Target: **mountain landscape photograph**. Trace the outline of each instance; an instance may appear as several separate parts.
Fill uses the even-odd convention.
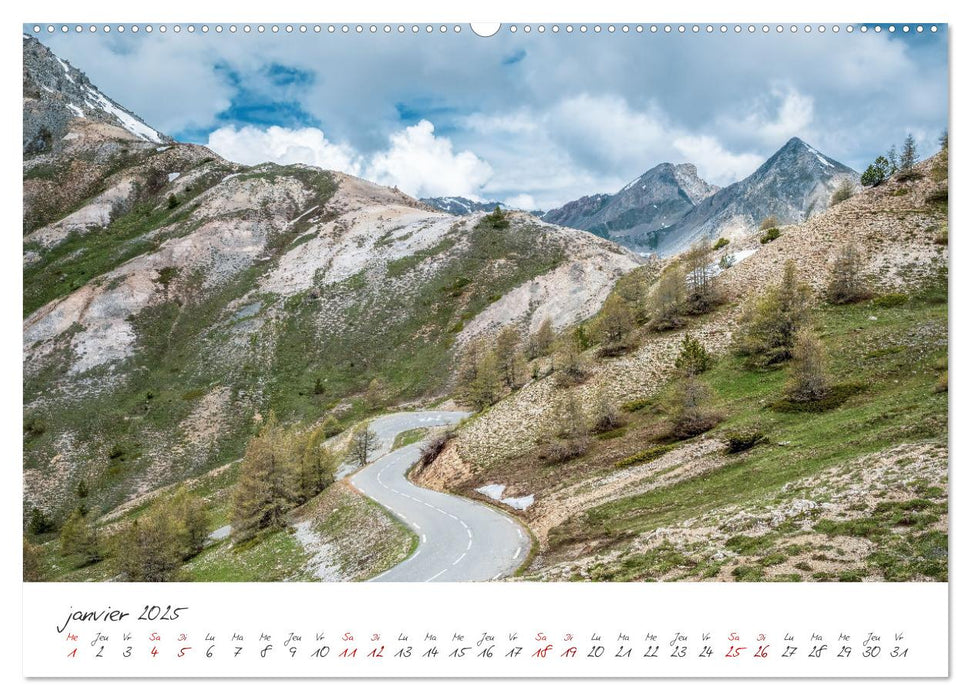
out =
[[[776,34],[673,36],[638,27],[570,35],[535,26],[484,38],[449,25],[417,38],[409,27],[303,32],[57,32],[23,27],[23,575],[25,581],[614,581],[835,582],[948,580],[948,33]]]

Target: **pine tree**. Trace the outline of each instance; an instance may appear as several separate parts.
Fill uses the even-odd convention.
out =
[[[491,352],[480,353],[474,379],[469,387],[469,402],[478,412],[495,403],[501,397],[503,386],[503,380],[495,353]]]
[[[869,165],[861,176],[861,185],[868,187],[874,187],[883,183],[893,174],[894,170],[885,156],[878,156],[873,163]]]
[[[710,387],[693,375],[688,375],[681,379],[675,386],[673,394],[668,402],[668,409],[671,419],[670,436],[676,439],[686,439],[704,433],[719,423],[720,417],[709,408],[712,393]]]
[[[590,445],[590,432],[587,421],[575,391],[569,391],[560,400],[553,412],[550,431],[545,450],[545,455],[548,460],[555,463],[571,459],[586,453]]]
[[[555,338],[552,323],[549,317],[545,317],[536,331],[531,337],[529,341],[527,354],[530,359],[545,356],[549,353]]]
[[[249,442],[243,459],[233,497],[233,529],[238,541],[250,538],[263,529],[283,525],[286,513],[294,502],[292,481],[292,471],[288,462],[290,458],[290,442],[272,412],[260,433]]]
[[[886,173],[888,177],[892,175],[901,169],[901,159],[896,150],[896,146],[892,144],[885,157],[885,161],[887,165]]]
[[[23,557],[22,561],[23,577],[23,582],[33,582],[42,580],[39,547],[32,545],[28,540],[26,536],[23,537]]]
[[[912,134],[908,134],[905,140],[901,151],[899,169],[903,173],[911,173],[915,168],[919,158],[916,146],[916,142]]]
[[[648,299],[648,309],[650,317],[649,327],[653,330],[660,331],[678,328],[684,324],[686,289],[684,269],[679,261],[666,267]]]
[[[791,377],[787,392],[788,397],[793,401],[802,402],[815,401],[825,397],[829,390],[830,385],[827,376],[825,354],[822,344],[814,334],[807,329],[803,329],[798,333],[792,352]]]
[[[370,409],[377,409],[384,405],[387,399],[388,389],[384,381],[379,377],[375,377],[369,383],[365,395],[365,402]]]
[[[31,508],[28,524],[28,532],[34,535],[38,535],[56,531],[56,525],[50,517],[40,509],[35,506]]]
[[[316,428],[302,438],[297,459],[297,479],[299,502],[305,502],[312,498],[322,491],[334,481],[336,470],[336,461],[333,455],[321,444],[324,438],[323,428]]]
[[[834,190],[831,196],[830,205],[834,206],[850,198],[854,193],[853,183],[848,179],[842,179]]]
[[[579,341],[574,334],[565,334],[557,341],[554,359],[554,367],[557,374],[557,385],[562,386],[572,386],[585,382],[589,375],[587,364],[582,354]]]
[[[62,526],[60,536],[60,551],[63,556],[76,557],[82,566],[100,561],[102,557],[99,539],[97,531],[78,508],[73,512]]]
[[[167,521],[165,527],[174,541],[173,546],[180,560],[187,560],[202,551],[210,531],[209,520],[204,500],[200,497],[190,493],[183,485],[169,498],[160,505],[157,522]]]
[[[596,321],[595,331],[602,348],[602,355],[615,355],[630,349],[634,344],[631,338],[632,332],[636,324],[635,316],[627,302],[617,294],[610,294],[604,304]]]
[[[700,374],[710,369],[713,364],[713,358],[701,343],[689,334],[685,334],[682,340],[680,352],[675,361],[675,367],[686,375],[695,375]]]
[[[521,341],[518,329],[513,325],[506,325],[499,333],[494,342],[494,350],[497,367],[503,384],[511,390],[522,385],[525,371],[523,358],[519,348]]]
[[[811,301],[811,290],[800,278],[794,262],[787,260],[780,284],[770,288],[749,306],[742,315],[740,331],[736,340],[738,353],[750,356],[756,364],[768,365],[789,359],[797,333],[808,320]]]
[[[171,522],[155,514],[144,518],[135,519],[121,534],[116,561],[117,568],[129,581],[152,582],[163,582],[172,580],[179,568],[182,560],[174,534],[171,528]]]

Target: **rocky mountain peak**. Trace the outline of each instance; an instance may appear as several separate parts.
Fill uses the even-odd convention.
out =
[[[58,148],[71,130],[71,122],[80,119],[109,127],[110,135],[122,140],[136,140],[160,144],[171,143],[171,139],[145,123],[141,118],[108,97],[92,84],[85,74],[59,57],[33,37],[23,35],[23,111],[24,115],[23,148],[26,156]]]

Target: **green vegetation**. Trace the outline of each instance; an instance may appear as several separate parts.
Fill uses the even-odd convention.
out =
[[[834,206],[850,198],[854,193],[854,187],[852,182],[848,179],[842,179],[834,190],[831,196],[830,205]]]
[[[695,375],[703,373],[712,367],[714,363],[714,358],[697,339],[686,333],[682,341],[679,354],[675,361],[675,368],[686,375]]]
[[[392,450],[396,450],[403,447],[419,442],[429,435],[430,429],[426,428],[414,428],[397,434],[392,445]]]
[[[233,493],[233,529],[236,542],[244,542],[263,530],[283,527],[290,511],[315,496],[334,481],[337,460],[321,445],[323,434],[320,428],[302,433],[298,429],[284,430],[272,412],[259,434],[249,442],[239,470],[239,478]],[[372,431],[364,427],[354,444],[366,441],[364,448],[351,447],[353,452],[363,449],[362,459],[365,463],[374,447],[376,437]]]
[[[773,227],[766,230],[760,238],[760,243],[765,244],[769,243],[777,239],[782,235],[780,229],[776,227]]]
[[[712,250],[716,251],[720,249],[729,245],[730,241],[724,237],[720,237],[712,246]]]
[[[554,553],[562,543],[605,538],[619,543],[634,534],[671,526],[731,506],[743,508],[773,497],[783,485],[904,442],[930,442],[947,445],[947,400],[935,390],[947,341],[947,308],[943,305],[909,297],[902,303],[882,310],[878,321],[870,320],[874,301],[848,306],[824,306],[806,320],[818,329],[828,356],[828,375],[833,379],[828,397],[838,397],[840,404],[822,412],[776,410],[789,380],[785,371],[755,367],[740,356],[728,356],[704,375],[712,390],[711,409],[724,415],[728,451],[736,455],[721,469],[598,506],[554,529],[550,536]],[[819,532],[866,537],[878,545],[866,561],[866,574],[902,581],[918,574],[938,579],[946,578],[946,534],[929,529],[947,506],[941,501],[931,507],[919,502],[878,508],[875,525],[870,517],[857,524],[820,524]],[[612,565],[619,571],[610,580],[644,580],[661,576],[656,558],[668,559],[663,546],[642,554],[625,556]],[[741,537],[728,542],[737,552],[779,559],[773,544],[791,531],[783,524],[764,540]],[[740,580],[761,580],[768,562],[745,564],[733,576]],[[676,444],[661,444],[616,465],[621,468],[672,449]],[[684,575],[714,575],[686,564]],[[898,347],[903,338],[911,345],[906,352],[878,352]],[[918,340],[911,331],[924,328]],[[655,420],[651,415],[637,420]],[[934,296],[926,290],[920,296]]]
[[[847,244],[841,248],[834,263],[829,284],[826,290],[826,299],[832,304],[844,304],[857,302],[869,297],[870,293],[863,272],[863,266],[859,251],[854,244]]]
[[[618,461],[615,465],[618,468],[624,468],[655,460],[677,447],[675,443],[654,445],[646,449],[633,454]]]
[[[742,315],[740,328],[735,341],[737,354],[748,357],[752,365],[769,366],[789,359],[798,333],[810,319],[811,290],[801,279],[793,261],[789,260],[786,264],[779,284],[769,288],[763,295],[749,302]]]
[[[147,515],[134,519],[122,530],[117,544],[116,565],[127,580],[157,582],[172,580],[176,576],[182,562],[190,559],[202,551],[209,533],[209,523],[203,500],[182,486],[172,496],[159,500]]]

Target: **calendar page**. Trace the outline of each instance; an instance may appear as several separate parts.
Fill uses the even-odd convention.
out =
[[[23,674],[29,678],[796,677],[938,678],[949,676],[949,332],[949,52],[947,23],[787,22],[120,22],[97,20],[22,25]]]

